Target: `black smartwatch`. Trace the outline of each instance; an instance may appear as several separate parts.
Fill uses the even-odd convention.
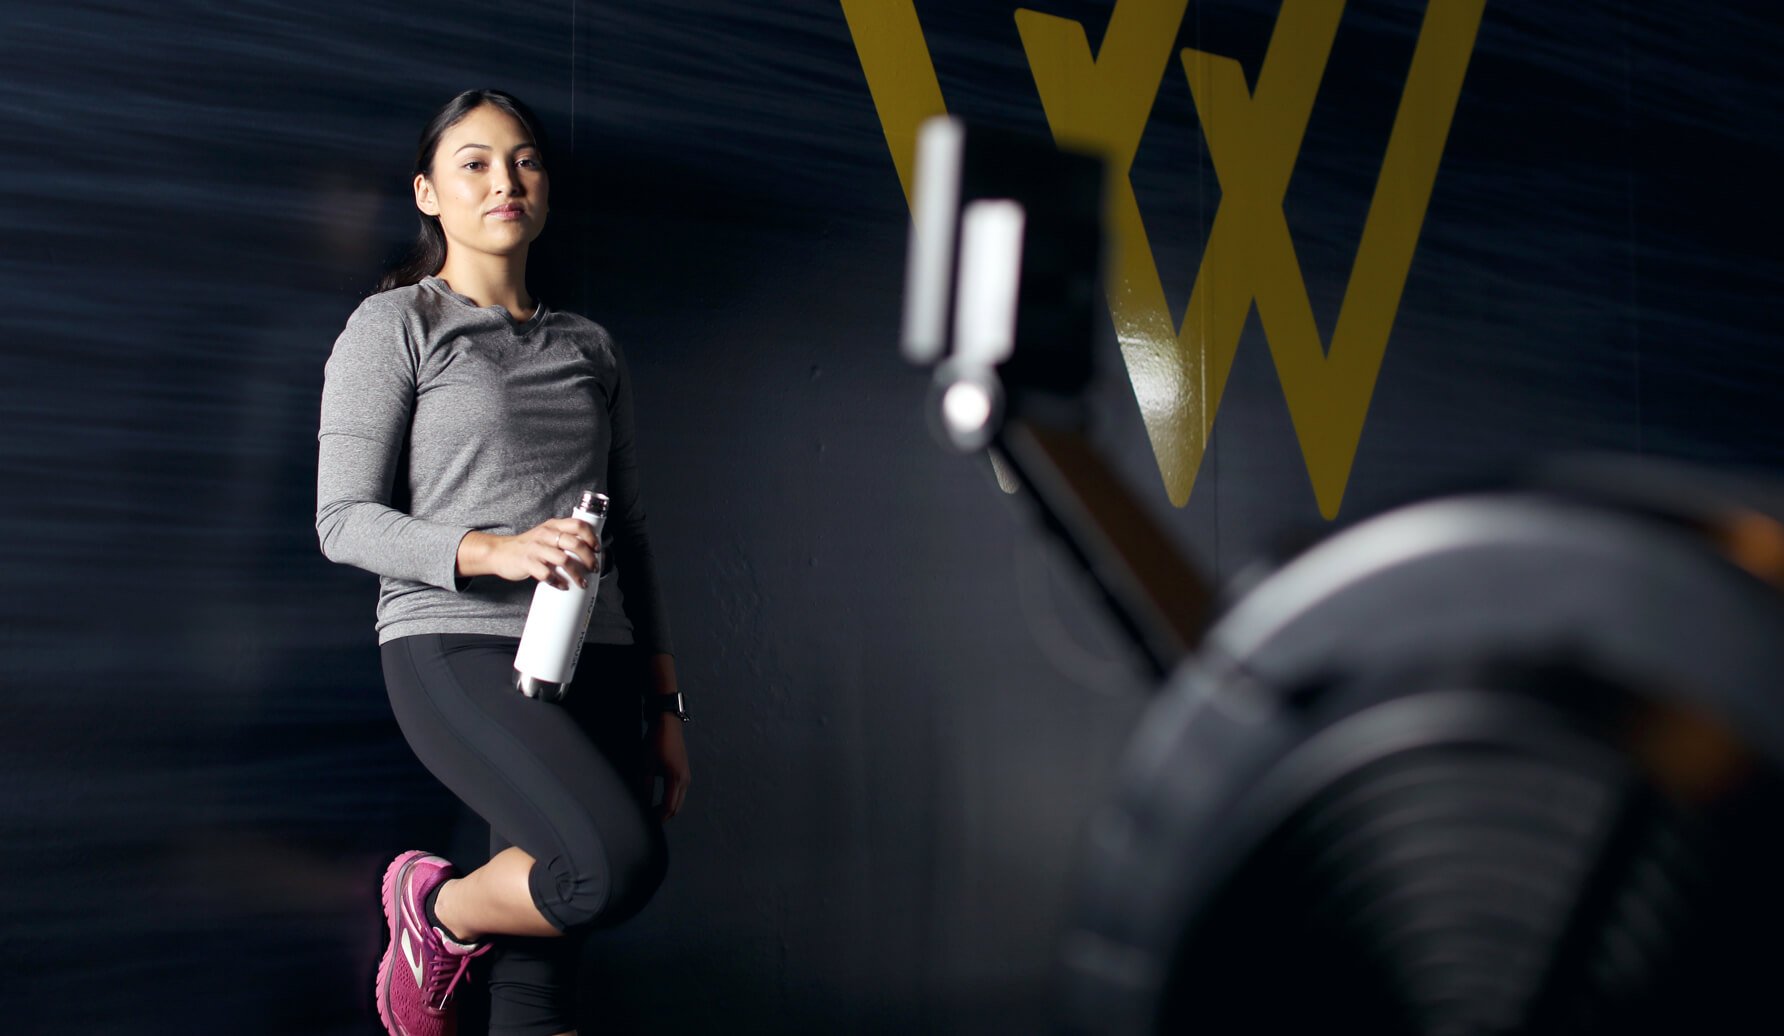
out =
[[[688,722],[689,716],[685,709],[685,705],[682,694],[678,692],[674,694],[651,693],[643,696],[647,702],[646,709],[647,713],[667,713],[672,714],[683,723]]]

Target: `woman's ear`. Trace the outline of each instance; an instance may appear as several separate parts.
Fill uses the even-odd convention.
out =
[[[440,215],[440,210],[433,186],[425,174],[417,173],[413,183],[415,202],[416,206],[422,213],[436,217]]]

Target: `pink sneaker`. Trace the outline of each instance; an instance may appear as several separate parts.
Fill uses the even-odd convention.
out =
[[[489,950],[489,944],[459,944],[426,921],[424,905],[427,894],[454,874],[450,862],[420,851],[409,851],[397,857],[389,866],[382,881],[382,902],[391,940],[381,960],[377,976],[376,1000],[380,1018],[390,1036],[452,1036],[456,1031],[456,1011],[450,1000],[459,980],[465,975],[471,960]]]

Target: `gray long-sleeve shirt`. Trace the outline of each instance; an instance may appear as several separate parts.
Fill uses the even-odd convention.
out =
[[[508,536],[570,513],[580,491],[592,487],[611,497],[603,539],[604,566],[587,642],[641,645],[654,653],[671,651],[668,625],[656,578],[636,469],[631,386],[623,355],[604,328],[583,317],[538,305],[531,319],[516,323],[503,307],[480,307],[436,277],[370,297],[351,315],[326,364],[320,423],[316,526],[323,553],[331,560],[369,570],[381,576],[376,627],[379,643],[420,633],[481,633],[520,636],[536,582],[456,575],[459,540],[471,529]]]

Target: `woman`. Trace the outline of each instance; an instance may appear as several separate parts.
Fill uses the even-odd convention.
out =
[[[578,315],[550,309],[526,291],[527,255],[548,214],[549,180],[536,121],[517,99],[494,90],[461,93],[437,113],[422,133],[412,190],[422,226],[416,249],[351,316],[327,363],[320,421],[317,530],[326,557],[380,574],[377,630],[387,688],[398,724],[424,766],[491,825],[491,859],[460,877],[446,860],[416,850],[399,855],[386,871],[381,894],[391,937],[376,979],[380,1019],[395,1036],[431,1036],[454,1031],[453,994],[472,960],[487,954],[492,1033],[550,1036],[574,1029],[574,973],[582,936],[635,914],[660,883],[666,861],[660,822],[680,810],[690,780],[669,638],[645,527],[634,456],[631,386],[623,356],[603,328]],[[514,689],[512,663],[536,581],[567,587],[566,577],[599,590],[584,650],[562,705],[526,697]],[[603,543],[585,523],[565,516],[585,488],[602,489],[612,498]],[[652,811],[650,769],[664,777],[661,803]]]

